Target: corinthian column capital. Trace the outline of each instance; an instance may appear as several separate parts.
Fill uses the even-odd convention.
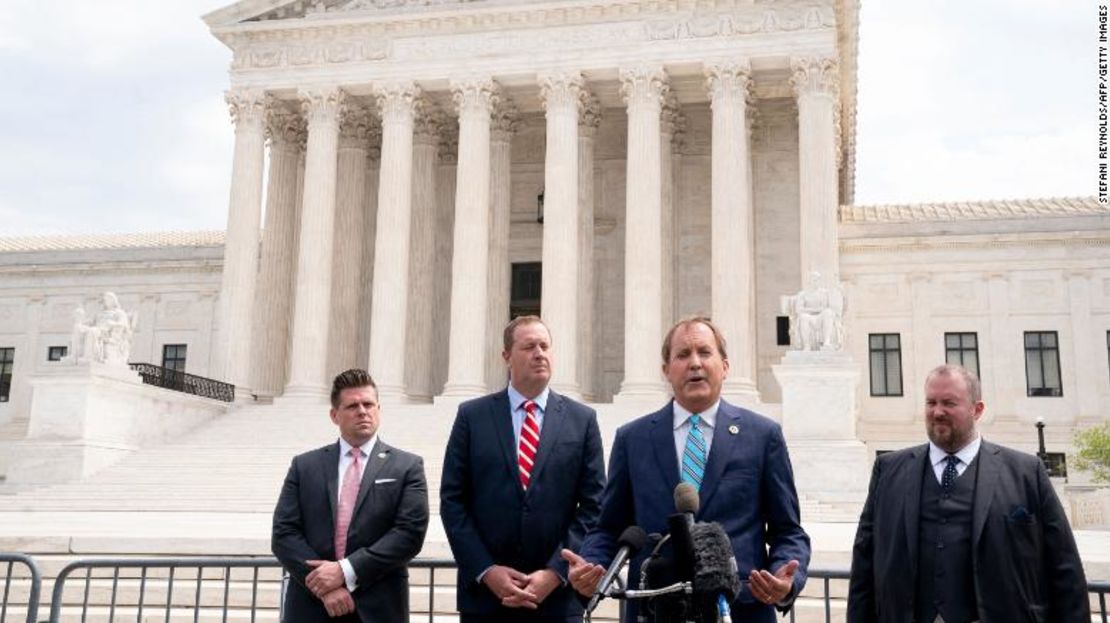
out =
[[[266,135],[272,146],[277,148],[290,147],[299,147],[304,141],[307,130],[304,118],[298,113],[285,106],[280,105],[268,106],[266,113]]]
[[[792,75],[789,81],[797,98],[806,95],[820,95],[836,99],[839,94],[839,80],[838,65],[835,59],[827,57],[796,57],[791,59],[791,65]]]
[[[248,126],[262,128],[267,108],[273,105],[273,97],[261,90],[247,89],[234,89],[225,92],[225,98],[233,124],[238,128]]]
[[[422,98],[416,107],[420,112],[414,119],[414,142],[429,145],[438,145],[440,132],[446,121],[441,111]]]
[[[352,148],[369,149],[371,130],[375,125],[369,110],[365,106],[350,105],[340,124],[339,147],[344,148]]]
[[[588,134],[592,136],[596,131],[600,124],[602,112],[599,99],[593,95],[589,95],[584,100],[581,110],[581,115],[579,118],[579,132]]]
[[[494,110],[493,113],[491,129],[493,140],[500,141],[509,141],[519,126],[519,115],[516,106],[505,97]]]
[[[661,107],[665,96],[669,91],[668,77],[662,67],[657,65],[643,65],[635,67],[622,68],[619,73],[621,83],[620,94],[625,104],[630,108],[638,106],[651,106],[657,109]]]
[[[420,112],[423,105],[422,91],[419,86],[411,82],[389,82],[375,85],[374,89],[378,107],[384,125],[402,122],[412,123],[414,116]]]
[[[460,79],[450,81],[453,100],[456,106],[457,113],[461,117],[471,114],[482,114],[489,115],[498,104],[501,98],[500,87],[495,81],[487,77],[470,78]]]
[[[334,125],[339,126],[349,107],[348,98],[345,92],[335,86],[315,89],[304,89],[299,92],[301,103],[301,108],[309,127],[320,124]]]
[[[752,83],[750,62],[746,59],[732,61],[718,61],[707,64],[704,69],[704,74],[706,78],[706,85],[712,105],[716,106],[720,102],[740,101],[747,103],[750,97],[750,88]]]
[[[580,72],[547,72],[539,75],[538,79],[541,101],[546,111],[568,109],[579,110],[588,94],[585,88],[585,82]]]

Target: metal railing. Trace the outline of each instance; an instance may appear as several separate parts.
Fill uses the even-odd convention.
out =
[[[235,386],[228,383],[194,375],[149,363],[129,363],[130,368],[139,373],[142,379],[143,383],[180,392],[228,402],[233,402],[235,398]]]
[[[276,558],[161,558],[76,560],[60,571],[53,586],[49,623],[59,623],[64,610],[79,610],[81,622],[94,615],[96,619],[142,621],[145,615],[163,616],[166,622],[190,615],[193,621],[218,619],[226,622],[233,613],[248,614],[251,622],[257,621],[260,611],[267,610],[280,621],[285,577]],[[834,608],[839,612],[843,610],[850,574],[847,569],[809,568],[807,586],[788,616],[788,621],[820,619],[828,623],[834,620]],[[455,612],[453,603],[440,612],[436,607],[436,571],[455,571],[456,565],[451,559],[416,559],[410,563],[409,570],[426,570],[427,582],[421,577],[410,585],[428,589],[427,608],[410,609],[411,620],[433,623],[436,616]],[[38,603],[40,576],[31,558],[16,554],[0,554],[0,569],[7,560],[9,584],[13,563],[21,563],[29,567],[32,580],[27,622],[34,623]],[[1104,623],[1109,623],[1106,597],[1110,592],[1110,581],[1088,582],[1088,592],[1097,607],[1092,613]],[[78,598],[67,601],[66,589],[75,585]],[[3,605],[6,609],[8,590],[5,584]],[[122,588],[128,588],[129,596],[121,597]],[[821,601],[821,608],[815,608],[815,600]],[[444,587],[454,585],[453,578]]]
[[[6,623],[9,609],[9,603],[16,604],[26,603],[26,623],[34,623],[37,619],[37,614],[41,591],[41,574],[35,562],[29,557],[22,554],[12,553],[0,553],[0,570],[3,570],[3,587],[0,596],[0,623]],[[30,580],[25,599],[14,599],[12,591],[13,580]],[[26,568],[26,574],[15,576],[16,565]]]

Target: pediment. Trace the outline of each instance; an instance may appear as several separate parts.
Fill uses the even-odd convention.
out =
[[[284,0],[242,0],[224,8],[205,15],[203,19],[211,27],[231,26],[244,23],[283,20],[294,20],[329,15],[356,14],[373,14],[378,15],[408,13],[447,7],[451,5],[500,4],[513,4],[504,0]],[[529,0],[520,0],[520,4]]]

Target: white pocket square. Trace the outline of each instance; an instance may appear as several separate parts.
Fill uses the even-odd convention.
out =
[[[382,484],[387,483],[394,482],[398,479],[394,478],[385,478],[381,479],[376,479],[373,484]]]

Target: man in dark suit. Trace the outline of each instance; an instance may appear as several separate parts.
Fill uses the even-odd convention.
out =
[[[390,446],[377,437],[380,415],[376,386],[368,373],[354,368],[338,375],[333,382],[330,417],[340,430],[340,441],[295,457],[287,475],[273,517],[272,550],[291,577],[284,603],[285,620],[297,623],[336,620],[346,623],[397,623],[408,621],[408,563],[422,548],[429,517],[426,482],[421,458]]]
[[[799,506],[791,467],[781,428],[773,421],[720,399],[721,387],[729,368],[723,337],[708,318],[696,317],[682,320],[669,330],[662,347],[663,371],[673,388],[674,400],[659,411],[634,420],[617,430],[610,460],[609,475],[597,528],[589,534],[579,556],[567,550],[564,555],[570,563],[570,580],[582,595],[591,595],[618,548],[617,539],[625,528],[635,524],[649,532],[667,533],[666,517],[675,512],[673,492],[680,480],[699,488],[700,506],[695,519],[700,522],[718,522],[728,534],[743,582],[740,594],[731,605],[734,621],[774,623],[776,606],[786,612],[804,585],[810,553],[809,539],[800,524]],[[646,555],[645,551],[632,561],[628,578],[639,578],[639,567]],[[635,622],[638,605],[630,600],[621,620]]]
[[[560,557],[561,547],[576,548],[596,520],[604,481],[604,456],[595,411],[548,389],[553,363],[549,331],[537,316],[524,316],[511,321],[504,331],[504,357],[510,376],[508,389],[461,404],[446,449],[443,470],[440,513],[457,565],[457,603],[462,623],[509,623],[519,621],[580,621],[584,606],[566,583],[567,564]]]
[[[854,546],[848,606],[849,623],[889,622],[1076,623],[1090,621],[1084,572],[1068,522],[1040,459],[981,440],[976,425],[984,410],[979,380],[960,366],[944,365],[932,370],[926,379],[925,421],[929,443],[880,456],[875,463]]]

